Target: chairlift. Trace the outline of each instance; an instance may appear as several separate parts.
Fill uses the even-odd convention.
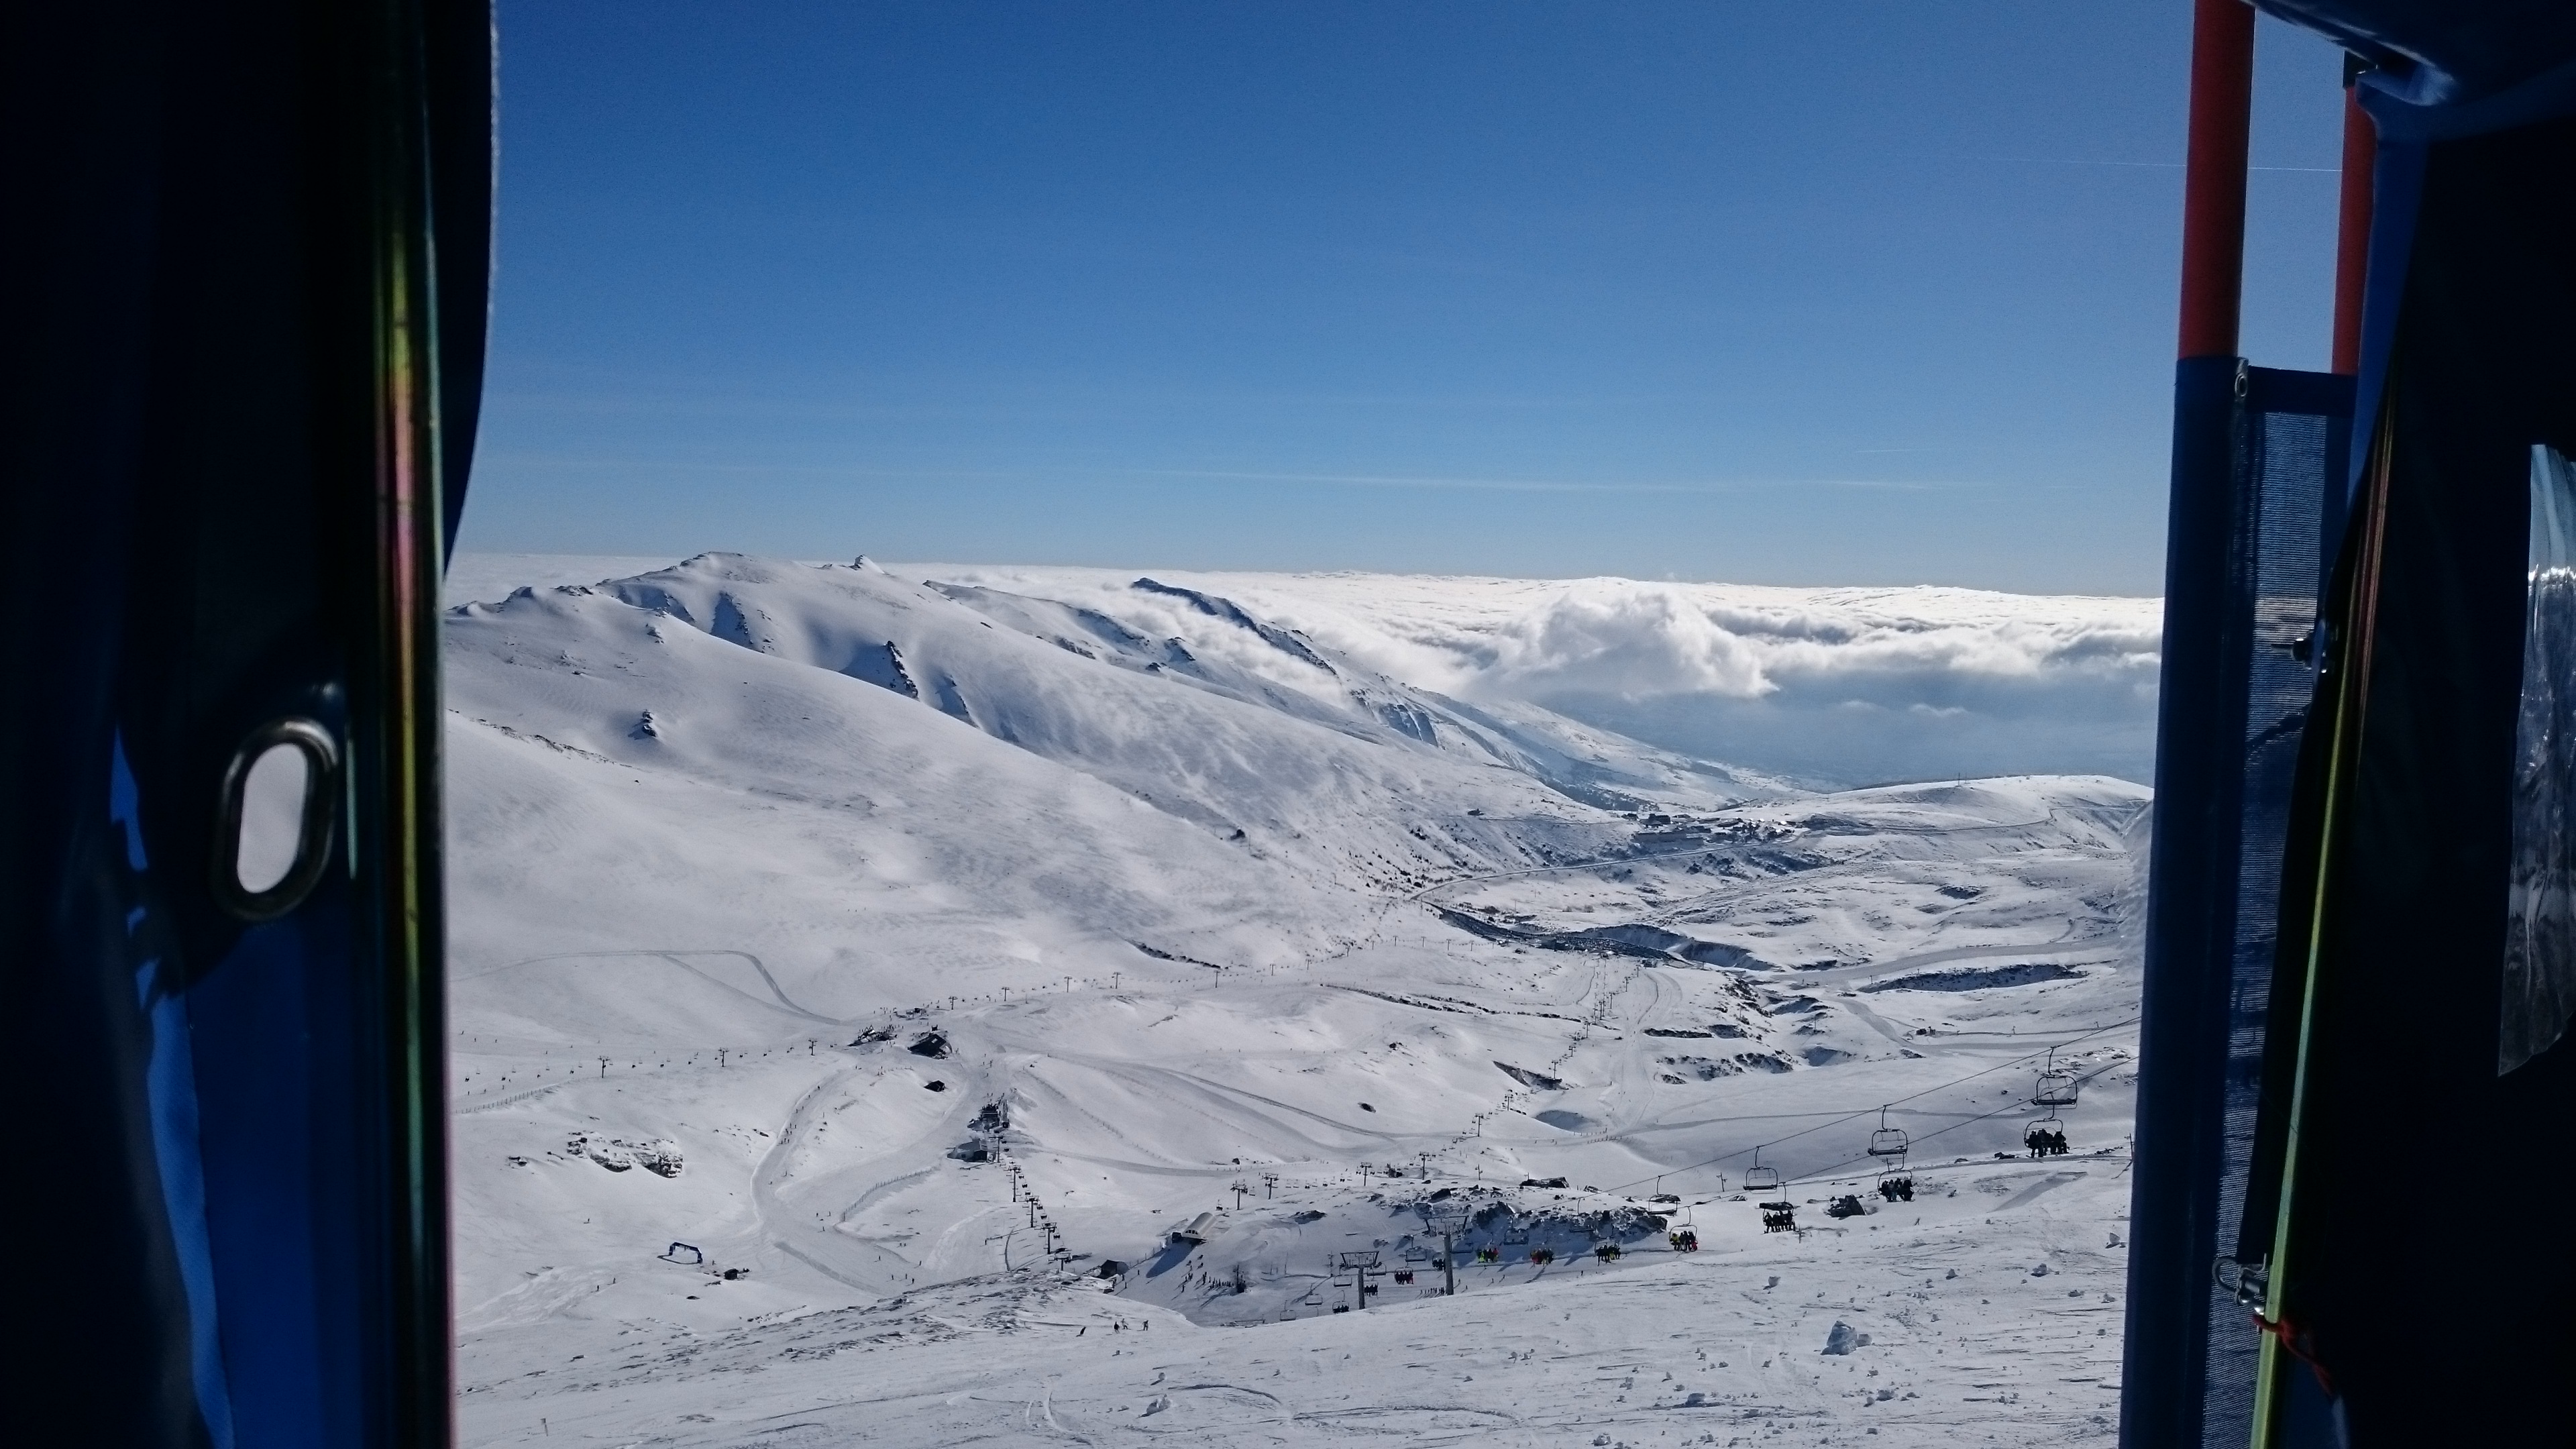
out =
[[[2034,1105],[2051,1109],[2077,1105],[2078,1083],[2072,1068],[2055,1068],[2052,1047],[2038,1076],[2032,1101]]]
[[[2038,1158],[2067,1155],[2070,1150],[2065,1134],[2065,1124],[2052,1109],[2047,1116],[2034,1120],[2025,1127],[2024,1144],[2031,1157]]]
[[[1754,1155],[1754,1165],[1748,1169],[1743,1186],[1747,1194],[1769,1193],[1778,1191],[1781,1185],[1781,1177],[1776,1168],[1765,1167],[1760,1163],[1758,1147]]]
[[[1910,1144],[1908,1134],[1902,1130],[1888,1126],[1886,1120],[1888,1107],[1882,1106],[1880,1126],[1870,1135],[1867,1151],[1870,1156],[1881,1158],[1901,1158],[1908,1152]]]

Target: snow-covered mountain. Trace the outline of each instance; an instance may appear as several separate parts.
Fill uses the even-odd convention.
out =
[[[2107,1438],[2123,1165],[2146,792],[2113,778],[2028,776],[1825,794],[1646,744],[1291,622],[1201,580],[1077,581],[706,556],[597,583],[553,583],[455,607],[447,620],[459,1287],[468,1440],[574,1433],[621,1442],[1318,1441],[1367,1432],[1447,1442],[1724,1442],[1782,1427],[1929,1444],[1972,1422],[2004,1443]],[[2083,1078],[2061,1158],[2022,1151],[2042,1068]],[[1873,1193],[1878,1104],[1913,1141],[1911,1199]],[[1766,1233],[1746,1187],[1754,1155],[1785,1174],[1801,1233]],[[1433,1224],[1455,1207],[1459,1295],[1442,1297]]]

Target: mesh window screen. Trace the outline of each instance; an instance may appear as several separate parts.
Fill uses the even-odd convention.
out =
[[[2345,419],[2309,411],[2267,410],[2265,389],[2250,393],[2240,456],[2233,623],[2245,631],[2240,797],[2217,1215],[2222,1245],[2242,1217],[2255,1138],[2277,932],[2281,870],[2299,751],[2315,688],[2314,651],[2329,478],[2337,478]],[[2250,1440],[2258,1338],[2232,1294],[2213,1285],[2207,1350],[2202,1443],[2240,1445]],[[2237,1249],[2240,1260],[2261,1250],[2250,1243]]]

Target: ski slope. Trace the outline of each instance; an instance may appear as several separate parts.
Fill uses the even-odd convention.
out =
[[[2146,792],[2112,778],[2030,776],[1827,793],[1640,743],[1523,699],[1480,697],[1190,580],[1113,590],[1020,578],[710,556],[611,578],[462,560],[447,621],[459,1366],[466,1442],[775,1444],[1476,1442],[1503,1444],[2109,1442],[2114,1413]],[[2082,1078],[2062,1157],[2022,1151],[2042,1064]],[[1767,1234],[1744,1186],[1755,1154],[1786,1175],[1801,1232]],[[1880,1106],[1912,1138],[1910,1202],[1874,1194]],[[1456,1297],[1442,1296],[1432,1217],[1461,1208]],[[1343,1254],[1377,1255],[1363,1298]],[[1828,1218],[1845,1193],[1875,1210]]]

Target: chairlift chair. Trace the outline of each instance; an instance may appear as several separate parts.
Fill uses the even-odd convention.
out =
[[[1781,1178],[1777,1169],[1763,1166],[1760,1162],[1758,1147],[1755,1152],[1754,1164],[1746,1173],[1743,1188],[1748,1195],[1777,1192],[1781,1185]]]
[[[2077,1105],[2078,1083],[2072,1068],[2055,1068],[2052,1047],[2037,1080],[2032,1101],[2034,1105],[2051,1109]]]
[[[1908,1152],[1910,1145],[1909,1135],[1901,1129],[1892,1128],[1886,1124],[1887,1107],[1882,1106],[1880,1126],[1870,1135],[1867,1151],[1870,1156],[1880,1158],[1901,1158]]]
[[[2036,1156],[2064,1155],[2066,1148],[2055,1145],[2065,1141],[2064,1132],[2065,1124],[2052,1109],[2047,1115],[2031,1122],[2026,1126],[2023,1139],[2025,1148],[2032,1151]]]

